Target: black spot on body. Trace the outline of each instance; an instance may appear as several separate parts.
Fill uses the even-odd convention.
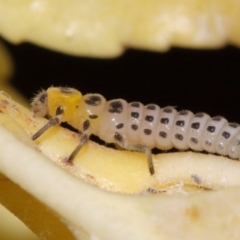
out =
[[[123,144],[123,139],[122,135],[117,132],[116,132],[114,136],[114,139],[118,142],[122,144]]]
[[[136,131],[138,128],[139,127],[135,124],[133,124],[132,123],[131,128]]]
[[[162,124],[168,124],[169,123],[169,119],[167,118],[161,118],[160,121]]]
[[[149,122],[153,122],[154,118],[153,116],[147,115],[145,118],[146,121]]]
[[[117,127],[115,128],[120,129],[124,127],[124,124],[122,123],[120,123],[115,126]]]
[[[55,115],[61,115],[64,111],[65,110],[61,107],[63,106],[58,106],[60,107],[57,107]]]
[[[211,119],[214,121],[221,121],[222,117],[218,116],[214,117]]]
[[[185,121],[181,120],[177,121],[176,122],[176,126],[183,127],[184,127],[185,123]]]
[[[136,108],[139,108],[140,107],[140,103],[138,102],[133,102],[129,105]]]
[[[188,115],[188,111],[186,110],[181,110],[180,112],[179,110],[179,115]]]
[[[90,126],[90,122],[91,121],[87,120],[83,122],[83,131],[86,131]]]
[[[94,115],[89,115],[89,118],[92,119],[97,119],[98,117],[98,115],[96,115],[92,114]]]
[[[210,140],[206,140],[208,141],[205,141],[205,144],[210,147],[211,145],[212,147],[212,142]]]
[[[149,110],[155,110],[156,108],[156,106],[154,104],[150,104],[145,107]]]
[[[147,135],[151,135],[152,131],[153,130],[148,129],[144,129],[144,134]]]
[[[136,119],[139,118],[139,113],[137,112],[131,112],[131,117]]]
[[[192,142],[196,144],[198,144],[198,139],[194,137],[191,137],[190,141],[191,139],[191,143]]]
[[[100,96],[96,95],[91,95],[86,99],[84,100],[86,104],[87,104],[91,106],[99,106],[102,102],[102,100]]]
[[[237,128],[239,125],[236,123],[229,123],[228,125],[233,128]]]
[[[176,133],[175,136],[175,138],[181,141],[183,140],[183,135]]]
[[[164,113],[172,113],[172,108],[168,107],[165,107],[163,110]]]
[[[195,114],[195,117],[202,118],[204,115],[204,113],[199,113]]]
[[[198,122],[193,123],[191,124],[191,128],[198,130],[200,126],[200,123]]]
[[[162,131],[160,131],[159,134],[159,136],[163,138],[167,138],[167,133]]]
[[[114,101],[110,103],[108,111],[111,113],[116,113],[118,114],[122,112],[123,110],[123,105],[121,101]]]
[[[215,126],[208,126],[207,129],[208,132],[213,133],[215,132]]]
[[[226,139],[228,139],[231,135],[231,134],[225,131],[222,133],[222,136]]]

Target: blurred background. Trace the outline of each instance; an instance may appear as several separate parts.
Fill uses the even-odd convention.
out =
[[[168,105],[172,106],[176,106],[178,110],[183,109],[188,109],[194,112],[204,111],[212,116],[221,115],[225,117],[230,121],[240,122],[240,114],[238,114],[240,107],[240,49],[230,46],[216,50],[197,50],[174,48],[164,53],[158,53],[154,52],[129,49],[122,56],[112,59],[98,59],[82,57],[74,57],[52,51],[26,43],[19,45],[13,45],[7,42],[4,42],[13,57],[15,64],[15,72],[11,83],[29,99],[41,88],[47,88],[52,85],[55,86],[69,86],[79,89],[83,94],[90,93],[100,93],[108,99],[122,98],[128,101],[140,101],[145,104],[150,103],[155,103],[163,107]]]

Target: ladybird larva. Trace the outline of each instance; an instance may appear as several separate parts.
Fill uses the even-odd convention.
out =
[[[68,162],[72,162],[76,155],[87,141],[91,134],[97,135],[106,142],[110,143],[114,143],[125,149],[140,151],[145,153],[147,158],[150,174],[154,174],[154,167],[152,162],[151,149],[155,147],[159,149],[166,150],[170,149],[174,147],[180,150],[185,150],[189,148],[196,151],[206,151],[210,153],[217,153],[223,155],[227,155],[231,158],[236,159],[240,159],[240,128],[238,124],[234,123],[228,123],[226,119],[219,116],[211,118],[205,113],[198,113],[194,115],[191,111],[183,110],[177,112],[175,108],[171,107],[166,107],[161,109],[158,105],[153,104],[149,104],[145,106],[139,102],[134,102],[128,103],[122,99],[116,99],[108,101],[100,94],[89,94],[83,95],[76,89],[65,87],[51,87],[46,90],[41,91],[32,101],[32,110],[36,116],[44,116],[48,115],[50,119],[48,123],[31,137],[35,140],[51,127],[62,122],[66,122],[78,130],[82,135],[79,145],[75,149],[69,157]]]

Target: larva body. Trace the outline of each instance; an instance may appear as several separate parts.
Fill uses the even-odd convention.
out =
[[[222,117],[211,117],[204,113],[198,113],[194,115],[191,111],[184,110],[177,112],[175,108],[171,107],[161,108],[154,104],[149,104],[145,106],[139,102],[128,103],[122,99],[118,99],[107,101],[101,94],[89,94],[83,95],[78,91],[72,88],[50,87],[47,91],[43,91],[36,96],[32,103],[34,114],[43,116],[48,115],[56,120],[53,125],[63,122],[67,122],[75,128],[88,136],[92,134],[96,135],[106,142],[111,143],[115,143],[126,149],[144,151],[145,147],[152,148],[158,148],[163,150],[167,150],[173,147],[182,150],[190,148],[196,151],[206,151],[212,153],[217,153],[223,155],[227,155],[235,159],[240,157],[240,128],[238,124],[232,123],[228,123],[226,119]],[[35,139],[41,135],[48,127],[36,134]]]

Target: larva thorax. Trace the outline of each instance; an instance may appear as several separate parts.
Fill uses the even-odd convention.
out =
[[[37,94],[37,95],[33,100],[31,104],[32,105],[32,109],[35,115],[38,116],[46,116],[53,117],[57,115],[61,115],[61,121],[63,122],[67,122],[73,118],[75,113],[79,107],[80,103],[82,99],[82,94],[78,91],[74,89],[69,88],[57,87],[59,88],[53,87],[49,87],[46,91],[44,90]]]
[[[48,115],[57,118],[56,124],[63,122],[67,122],[75,128],[87,136],[94,134],[98,136],[106,142],[115,143],[126,149],[138,149],[145,151],[144,147],[139,147],[139,145],[151,148],[155,147],[163,150],[167,150],[174,147],[180,150],[185,150],[190,148],[196,151],[205,151],[229,156],[232,158],[240,158],[240,128],[238,124],[232,123],[228,123],[226,119],[222,117],[211,117],[204,113],[198,113],[194,115],[191,111],[183,110],[177,112],[174,107],[169,107],[161,108],[155,104],[149,104],[145,106],[139,102],[128,103],[122,99],[118,99],[107,101],[101,94],[89,94],[83,95],[78,91],[71,88],[51,87],[44,91],[40,92],[35,98],[32,103],[34,113],[41,116]]]
[[[59,116],[61,122],[66,122],[79,131],[83,131],[84,122],[89,120],[91,127],[91,133],[96,133],[98,128],[99,120],[101,116],[106,103],[105,98],[99,94],[87,94],[83,96],[78,90],[72,88],[64,87],[50,87],[45,91],[41,91],[34,99],[31,104],[32,105],[32,109],[36,116],[48,116],[52,118],[56,116]]]

